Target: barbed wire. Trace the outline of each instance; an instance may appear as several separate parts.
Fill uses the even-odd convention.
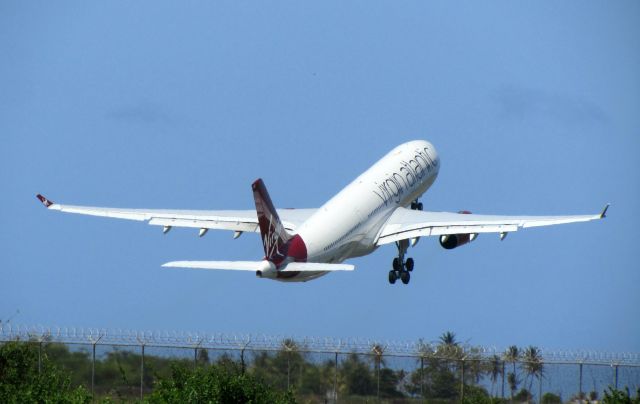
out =
[[[53,342],[67,344],[87,344],[125,346],[141,346],[202,349],[272,351],[285,350],[311,353],[366,354],[385,356],[397,356],[454,360],[486,360],[497,359],[505,361],[504,356],[506,350],[490,346],[478,346],[467,343],[447,346],[437,341],[398,341],[363,338],[307,337],[278,335],[213,333],[176,331],[145,331],[126,329],[111,329],[103,328],[30,326],[0,323],[0,341],[17,341]],[[539,349],[539,360],[545,363],[570,363],[640,366],[640,353],[607,352],[591,350],[557,350]],[[526,362],[521,356],[516,362]]]

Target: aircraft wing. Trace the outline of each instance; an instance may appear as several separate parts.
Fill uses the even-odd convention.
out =
[[[508,233],[524,228],[590,221],[604,218],[609,205],[607,204],[601,213],[590,215],[550,216],[506,216],[467,214],[447,212],[433,212],[414,210],[401,207],[397,208],[382,228],[377,238],[376,245],[382,245],[402,240],[425,236],[434,236],[458,234],[487,233],[501,233],[502,238]]]
[[[214,229],[229,230],[237,232],[259,232],[258,220],[255,210],[174,210],[152,209],[135,209],[66,205],[53,202],[38,193],[37,198],[49,209],[69,213],[141,221],[146,221],[151,225],[163,226],[165,231],[173,227],[183,227],[205,229],[205,230]],[[276,211],[281,219],[284,227],[288,230],[293,231],[310,216],[314,213],[316,209],[280,209]],[[202,229],[201,235],[205,233]]]

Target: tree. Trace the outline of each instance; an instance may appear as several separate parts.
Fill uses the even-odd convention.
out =
[[[55,366],[46,355],[42,355],[40,365],[38,359],[38,349],[31,343],[17,342],[8,342],[0,345],[0,402],[5,403],[34,402],[54,402],[87,403],[92,399],[83,386],[72,387],[69,374]]]
[[[469,386],[466,391],[465,396],[462,402],[464,404],[495,404],[503,402],[501,399],[491,398],[485,389],[481,387],[477,386]]]
[[[199,403],[203,402],[224,403],[296,403],[291,390],[284,393],[277,392],[272,388],[247,373],[241,373],[237,371],[230,371],[228,367],[223,367],[216,364],[205,368],[201,367],[194,368],[189,366],[179,365],[172,365],[172,375],[168,378],[162,378],[157,381],[153,393],[144,400],[151,403]]]
[[[558,395],[548,392],[542,396],[541,404],[561,404],[562,402],[561,397]]]
[[[523,356],[524,365],[524,369],[530,379],[529,380],[529,391],[531,391],[533,380],[535,376],[540,382],[543,375],[543,366],[542,359],[540,351],[536,346],[530,346],[525,349]],[[526,379],[525,384],[526,386]]]
[[[520,352],[518,346],[512,345],[504,352],[503,357],[506,362],[512,363],[513,367],[513,371],[508,374],[508,383],[510,387],[511,396],[511,400],[513,401],[515,392],[517,388],[519,381],[517,375],[516,368],[516,364],[520,357]]]
[[[489,376],[492,383],[491,396],[497,395],[494,392],[495,386],[499,378],[503,373],[503,362],[498,355],[494,354],[491,358],[488,367],[487,372]]]
[[[456,334],[450,331],[445,331],[439,338],[441,345],[451,347],[456,346],[460,345],[459,344],[456,339]]]
[[[602,402],[604,404],[640,404],[640,388],[636,393],[636,398],[631,398],[628,387],[623,390],[616,390],[610,386],[607,391],[604,392],[604,396]]]
[[[522,388],[514,397],[515,402],[528,402],[532,400],[533,398],[532,394],[526,388]]]
[[[507,376],[507,382],[509,386],[510,390],[510,396],[512,402],[514,399],[515,391],[517,390],[519,383],[519,381],[516,374],[512,372],[509,372]]]
[[[203,366],[208,365],[210,361],[209,354],[207,349],[197,349],[197,356],[196,363]]]
[[[346,384],[347,394],[354,395],[360,395],[364,396],[371,395],[375,395],[376,389],[376,384],[374,378],[371,373],[369,368],[365,362],[361,361],[359,355],[352,352],[342,364],[342,373]]]
[[[440,336],[439,339],[440,342],[437,348],[437,355],[453,360],[457,360],[462,358],[464,352],[458,341],[456,339],[456,334],[450,331],[447,331]]]
[[[282,341],[281,348],[274,355],[267,352],[258,352],[255,356],[252,369],[252,373],[261,380],[270,385],[278,388],[282,390],[287,390],[295,386],[299,386],[301,376],[306,365],[305,360],[294,340],[286,339]]]
[[[379,344],[375,344],[371,347],[371,351],[373,355],[375,371],[376,379],[376,394],[379,398],[380,394],[380,371],[384,360],[383,357],[384,351],[384,347]]]

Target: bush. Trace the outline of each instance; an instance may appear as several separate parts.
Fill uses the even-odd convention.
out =
[[[88,403],[91,397],[83,386],[72,388],[69,374],[58,368],[48,360],[46,355],[41,356],[40,372],[38,368],[38,349],[33,343],[21,342],[8,342],[0,346],[0,402],[5,403],[41,402],[78,403]]]
[[[628,387],[623,390],[617,390],[611,387],[610,386],[606,392],[605,390],[604,397],[601,403],[608,404],[640,404],[640,388],[636,393],[636,398],[631,398]]]
[[[184,366],[174,365],[170,377],[156,382],[153,393],[145,401],[153,403],[200,403],[204,402],[217,403],[295,403],[295,399],[290,391],[286,393],[280,393],[251,376],[223,366],[213,365],[206,368],[188,368]]]
[[[561,404],[562,402],[561,397],[558,395],[548,392],[542,396],[541,404]]]

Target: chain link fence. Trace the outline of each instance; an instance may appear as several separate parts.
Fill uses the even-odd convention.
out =
[[[540,402],[540,397],[556,397],[563,402],[601,397],[608,386],[619,388],[628,387],[633,393],[640,388],[640,354],[581,351],[551,351],[530,347],[510,355],[508,350],[454,343],[416,341],[406,342],[351,339],[170,332],[158,332],[86,328],[30,327],[0,324],[0,342],[19,341],[38,345],[38,367],[44,357],[70,372],[73,384],[86,386],[95,397],[110,397],[118,399],[138,399],[151,392],[156,381],[171,376],[171,365],[202,367],[216,364],[251,373],[277,389],[294,391],[300,401],[324,403],[346,402],[361,403],[374,401],[399,403],[426,402],[458,402],[466,396],[481,394],[486,396]]]

